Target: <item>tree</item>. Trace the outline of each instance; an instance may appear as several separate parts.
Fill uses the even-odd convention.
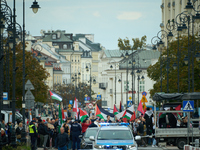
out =
[[[125,39],[123,39],[119,38],[118,41],[118,46],[120,50],[131,50],[131,49],[135,50],[144,48],[146,45],[146,37],[147,39],[146,35],[145,35],[140,38],[142,39],[136,38],[132,38],[133,44],[131,47],[130,42],[127,36]]]
[[[160,85],[161,87],[160,78],[160,69],[161,57],[162,59],[162,92],[167,92],[167,69],[166,71],[167,63],[167,50],[165,49],[162,54],[157,63],[153,65],[149,66],[148,70],[147,68],[148,77],[150,77],[155,83],[150,91],[151,96],[153,96],[156,92],[160,92]],[[179,74],[180,74],[179,78],[179,82],[180,92],[188,92],[188,65],[184,65],[184,60],[185,56],[188,56],[188,37],[184,36],[179,38],[180,59],[179,64]],[[170,43],[169,44],[169,91],[170,93],[174,93],[178,92],[178,85],[177,87],[178,79],[177,75],[178,77],[177,68],[175,71],[173,68],[173,64],[176,63],[177,65],[177,53],[178,49],[177,40]],[[200,93],[200,87],[198,83],[200,82],[200,74],[199,61],[198,63],[194,57],[194,89],[195,92],[199,91]],[[195,38],[190,36],[189,46],[190,50],[190,60],[192,60],[192,55],[194,56],[193,51],[194,49],[199,51],[199,44]],[[192,61],[190,64],[190,82],[192,87]]]
[[[76,91],[75,90],[75,86],[73,84],[63,85],[57,84],[59,85],[54,85],[54,91],[58,94],[63,98],[63,104],[65,105],[69,104],[69,100],[73,100],[75,99],[75,95]],[[78,86],[80,88],[77,88],[77,93],[76,97],[80,103],[84,104],[84,99],[86,94],[89,95],[90,90],[90,86],[86,86],[85,83],[79,83]],[[95,94],[93,90],[91,91],[91,95],[94,95]],[[90,99],[93,100],[93,99],[94,98]]]
[[[25,73],[27,74],[25,83],[29,79],[32,83],[35,89],[31,91],[33,94],[35,98],[35,102],[45,102],[48,96],[47,94],[48,90],[48,86],[47,85],[46,86],[44,81],[48,78],[49,74],[46,70],[47,69],[43,68],[35,58],[33,58],[32,53],[26,51],[25,54]],[[22,86],[23,62],[23,57],[22,44],[20,43],[16,45],[16,67],[18,67],[17,71],[16,72],[16,84],[15,82],[16,88],[16,106],[17,108],[21,108],[22,106],[22,90],[23,86]],[[12,84],[13,78],[12,73],[13,65],[12,67],[13,60],[12,56],[12,52],[10,49],[9,56],[9,66],[10,66],[9,70],[9,74],[10,78],[9,79],[10,88],[9,92],[10,94],[9,96],[11,100],[12,98]],[[4,58],[4,89],[6,89],[6,78],[7,74],[6,71],[7,67],[6,66],[7,64],[6,59],[6,55]]]

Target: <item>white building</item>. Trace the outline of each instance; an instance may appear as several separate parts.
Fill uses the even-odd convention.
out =
[[[162,15],[162,21],[160,25],[161,29],[162,30],[166,30],[164,31],[170,32],[167,29],[167,24],[170,19],[171,22],[174,18],[175,22],[178,22],[179,24],[179,17],[178,19],[177,15],[187,10],[184,8],[186,7],[188,0],[162,0],[162,3],[160,7],[161,7]],[[191,0],[192,4],[195,9],[195,10],[199,10],[197,8],[200,4],[200,0]],[[176,32],[177,27],[176,26],[175,30],[172,31],[174,36],[173,40],[175,40],[175,38],[177,35],[177,30]],[[194,12],[193,10],[192,15],[196,15],[196,12]],[[167,41],[166,37],[164,40],[165,41],[165,45],[166,45]],[[199,27],[198,29],[197,27],[195,32],[199,31]],[[197,24],[194,25],[197,26]]]
[[[122,59],[121,56],[122,52],[119,50],[104,50],[101,55],[101,57],[99,65],[99,83],[100,93],[102,96],[102,103],[103,107],[108,107],[112,108],[115,103],[115,86],[116,88],[116,106],[119,107],[121,101],[124,106],[126,106],[126,101],[128,101],[130,96],[132,101],[132,82],[133,84],[133,89],[134,93],[133,96],[133,100],[136,105],[138,104],[138,99],[140,100],[142,97],[142,92],[146,91],[147,92],[147,96],[146,96],[148,101],[147,105],[152,105],[151,102],[152,100],[150,96],[149,90],[153,88],[154,81],[151,80],[147,75],[147,68],[151,65],[155,63],[158,59],[160,55],[159,51],[155,52],[152,50],[145,50],[133,51],[129,51],[129,58],[127,59]],[[128,73],[128,90],[126,90],[127,88],[127,60],[133,63],[132,59],[132,55],[133,57],[133,61],[135,58],[135,66],[133,78],[133,83],[132,81],[132,77],[131,73],[132,71],[131,66],[129,66]],[[138,82],[136,72],[138,68],[142,70],[140,77],[144,76],[144,81],[140,80],[139,83],[139,93],[138,90]],[[111,70],[110,65],[114,66]],[[119,83],[118,81],[120,78],[121,82]],[[138,57],[139,59],[139,66],[138,63]],[[116,77],[116,83],[115,80],[115,75]],[[138,92],[139,94],[139,99],[138,96]],[[115,68],[116,65],[116,70]]]

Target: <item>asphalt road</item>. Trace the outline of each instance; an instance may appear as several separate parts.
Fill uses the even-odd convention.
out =
[[[173,146],[171,147],[172,146],[168,147],[161,147],[163,148],[157,147],[153,147],[149,146],[147,147],[139,147],[138,150],[178,150],[178,148]],[[43,150],[43,148],[39,148],[36,150]],[[57,150],[53,148],[51,149],[47,148],[50,150]]]

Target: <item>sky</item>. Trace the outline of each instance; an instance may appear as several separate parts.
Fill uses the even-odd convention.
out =
[[[39,9],[37,14],[34,14],[30,8],[32,4],[33,0],[25,0],[25,21],[26,31],[29,31],[31,35],[35,36],[39,36],[41,30],[64,30],[68,33],[72,33],[75,34],[79,33],[88,34],[94,34],[94,42],[99,43],[107,49],[118,49],[118,39],[121,38],[123,39],[127,37],[131,40],[133,38],[140,38],[145,35],[147,36],[147,44],[151,44],[151,39],[160,31],[161,15],[161,7],[160,9],[161,1],[159,0],[37,0],[37,1],[41,8]],[[22,26],[23,13],[22,0],[16,0],[16,6],[17,22]],[[8,5],[13,9],[13,0],[7,0]]]

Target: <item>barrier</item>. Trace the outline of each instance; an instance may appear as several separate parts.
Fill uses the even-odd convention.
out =
[[[184,145],[184,150],[200,150],[200,148],[198,147],[194,147],[190,145]]]

